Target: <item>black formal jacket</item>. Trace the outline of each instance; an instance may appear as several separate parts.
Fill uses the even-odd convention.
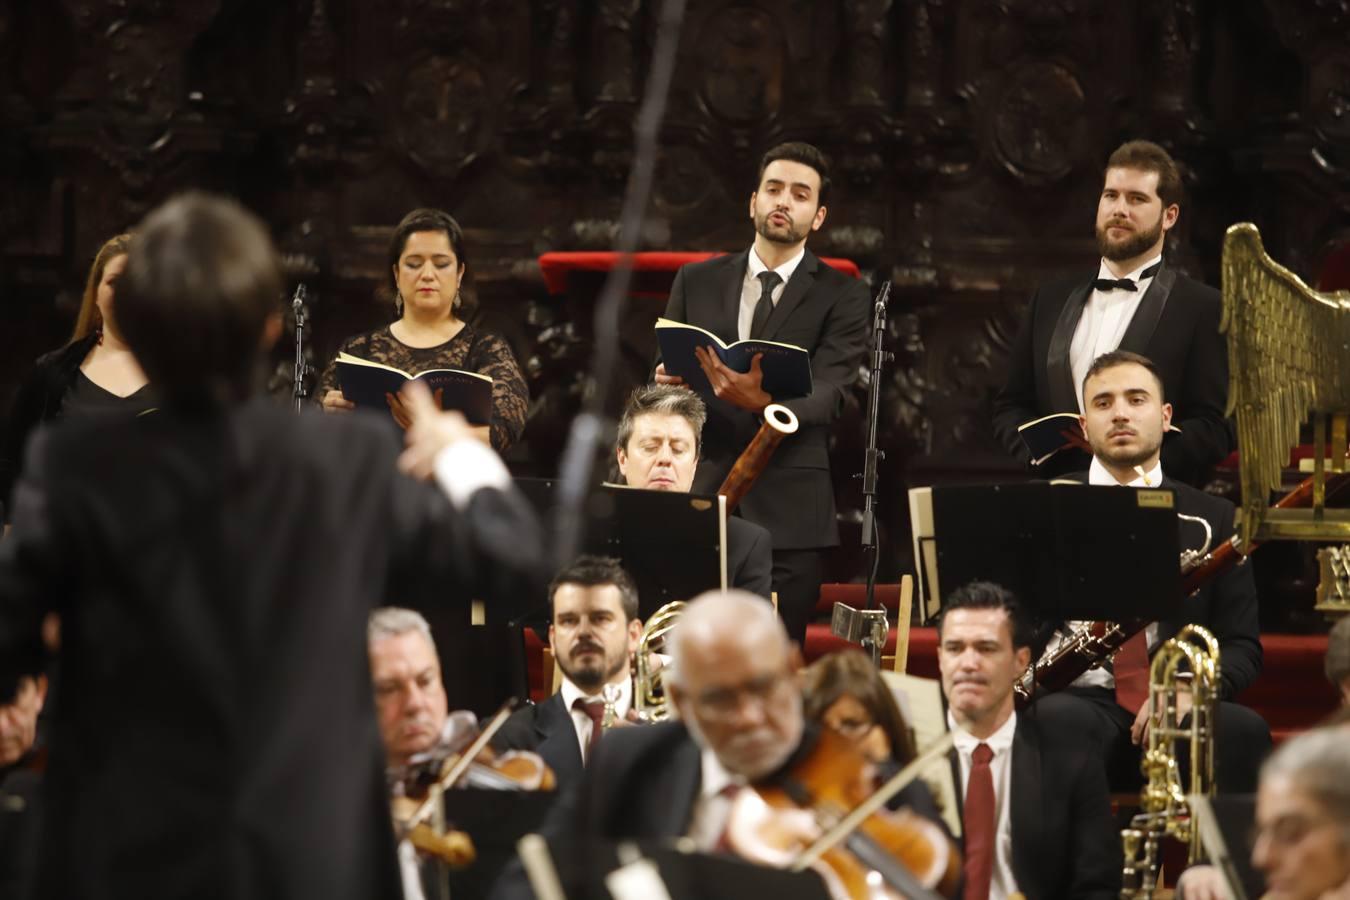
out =
[[[774,551],[835,546],[839,542],[828,450],[830,428],[858,374],[865,350],[870,308],[867,285],[826,266],[808,249],[785,287],[761,337],[802,346],[810,352],[814,387],[811,396],[781,401],[799,417],[800,431],[781,442],[768,466],[739,507],[741,515],[771,532]],[[738,341],[737,324],[741,290],[750,250],[683,266],[676,274],[664,317],[705,328],[727,343]],[[703,434],[703,451],[693,487],[696,492],[714,493],[762,423],[758,417],[709,397],[708,418]]]
[[[1213,466],[1235,448],[1235,434],[1225,415],[1228,375],[1227,343],[1218,329],[1221,313],[1220,293],[1185,276],[1165,262],[1150,284],[1118,347],[1150,358],[1162,376],[1166,400],[1173,405],[1173,423],[1182,432],[1167,434],[1162,451],[1163,470],[1180,481],[1199,485]],[[1007,381],[994,400],[993,426],[999,441],[1016,458],[1029,465],[1029,453],[1017,433],[1019,424],[1054,413],[1077,413],[1082,385],[1074,385],[1068,350],[1097,273],[1093,271],[1044,284],[1034,293],[1023,323],[1010,349]],[[1087,458],[1079,451],[1062,451],[1032,470],[1048,478],[1082,467]]]
[[[21,467],[25,445],[34,431],[43,423],[57,418],[61,411],[65,397],[74,383],[81,364],[97,342],[99,334],[92,333],[84,338],[41,356],[19,386],[9,412],[0,442],[0,518],[5,523],[11,522],[13,488]]]
[[[772,586],[772,540],[768,530],[738,516],[729,516],[727,520],[727,578],[729,586],[750,592],[771,600]]]
[[[1260,642],[1258,597],[1250,564],[1244,563],[1209,582],[1193,595],[1182,600],[1175,614],[1159,621],[1155,643],[1160,644],[1174,636],[1187,624],[1201,625],[1211,631],[1219,642],[1221,662],[1221,683],[1219,699],[1231,701],[1260,675],[1264,651]],[[1203,518],[1209,522],[1213,534],[1211,548],[1216,548],[1234,534],[1235,507],[1232,503],[1171,478],[1164,465],[1164,475],[1161,487],[1175,491],[1177,513]],[[1198,550],[1204,538],[1204,530],[1198,524],[1180,521],[1181,548]],[[1087,472],[1070,475],[1071,480],[1088,482]]]
[[[554,772],[559,790],[564,790],[578,782],[585,771],[576,729],[570,714],[564,705],[561,693],[556,693],[541,703],[529,705],[515,711],[493,738],[492,745],[496,751],[525,750],[538,753]]]
[[[1110,900],[1119,896],[1122,871],[1121,839],[1111,812],[1109,791],[1102,764],[1089,745],[1069,730],[1041,721],[1034,712],[1019,712],[1013,740],[1010,774],[1010,821],[1013,873],[1021,894],[1037,900]],[[954,749],[950,755],[959,806],[964,804],[959,758]]]
[[[515,494],[479,489],[459,512],[435,489],[396,473],[397,441],[382,421],[294,412],[262,400],[220,414],[61,423],[34,438],[16,493],[14,533],[0,545],[0,662],[32,655],[44,612],[61,615],[61,693],[52,724],[37,897],[48,898],[401,898],[367,655],[366,620],[374,605],[426,594],[444,603],[526,596],[537,588],[538,528],[526,504]]]

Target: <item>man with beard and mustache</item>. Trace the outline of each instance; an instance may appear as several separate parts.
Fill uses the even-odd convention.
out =
[[[1011,591],[991,582],[973,582],[955,590],[944,603],[937,622],[939,670],[948,709],[948,724],[956,736],[952,762],[963,821],[965,892],[967,898],[1002,900],[1016,894],[1038,898],[1114,898],[1120,893],[1121,847],[1111,814],[1107,783],[1094,755],[1095,747],[1081,736],[1061,727],[1038,710],[1017,712],[1012,687],[1030,663],[1034,631],[1023,608]]]
[[[797,142],[775,146],[762,157],[756,191],[751,193],[748,211],[756,232],[751,249],[683,266],[675,277],[664,318],[700,326],[728,344],[753,337],[801,346],[811,354],[813,390],[807,397],[776,398],[763,391],[758,361],[746,375],[731,370],[709,352],[698,351],[716,398],[710,399],[701,460],[693,487],[695,492],[714,493],[760,425],[765,406],[780,401],[797,415],[801,429],[777,449],[769,464],[740,505],[738,514],[770,531],[773,549],[772,585],[791,638],[801,642],[820,591],[826,550],[839,544],[828,449],[829,432],[863,359],[870,307],[866,283],[834,271],[805,247],[808,235],[823,225],[830,186],[827,161],[817,147]],[[667,384],[681,382],[658,365],[654,380]]]
[[[534,750],[553,768],[560,790],[579,779],[602,733],[606,688],[613,686],[615,723],[627,724],[632,706],[632,660],[643,627],[638,617],[638,592],[635,582],[615,558],[582,556],[556,576],[549,588],[551,611],[548,643],[564,678],[560,690],[547,701],[518,710],[506,722],[492,742],[495,750]]]
[[[1146,695],[1146,656],[1190,622],[1207,628],[1218,639],[1222,664],[1216,716],[1215,763],[1218,790],[1228,793],[1249,793],[1256,789],[1259,766],[1272,745],[1268,726],[1257,713],[1232,701],[1261,674],[1262,661],[1256,589],[1250,566],[1243,564],[1216,578],[1179,603],[1174,614],[1146,629],[1116,655],[1112,672],[1100,667],[1082,675],[1071,687],[1036,700],[1036,709],[1069,717],[1074,732],[1095,737],[1113,787],[1126,791],[1138,785],[1139,747],[1145,744],[1149,722]],[[1094,457],[1088,472],[1074,477],[1089,484],[1173,491],[1177,513],[1206,519],[1212,531],[1212,546],[1219,546],[1234,534],[1234,504],[1182,483],[1166,475],[1161,446],[1173,414],[1159,373],[1148,358],[1124,350],[1098,356],[1087,372],[1083,388],[1084,408],[1080,421]],[[1181,520],[1181,547],[1197,548],[1204,539],[1203,527]],[[1189,694],[1181,693],[1176,701],[1183,714],[1190,709]],[[1138,654],[1134,667],[1126,661],[1132,651]],[[1047,654],[1057,647],[1057,639],[1047,649]]]
[[[1234,433],[1225,416],[1228,372],[1226,341],[1218,330],[1221,308],[1220,293],[1189,278],[1162,259],[1166,237],[1179,218],[1183,183],[1176,164],[1162,147],[1146,141],[1131,141],[1118,148],[1108,160],[1096,218],[1097,244],[1102,257],[1095,277],[1085,272],[1043,284],[1033,295],[1025,319],[1011,347],[1007,380],[994,402],[993,429],[1006,450],[1027,465],[1031,455],[1018,434],[1018,425],[1052,414],[1082,412],[1080,391],[1087,369],[1099,355],[1119,348],[1143,354],[1153,360],[1174,401],[1176,431],[1166,437],[1161,456],[1171,478],[1200,487],[1211,468],[1235,447]],[[1082,467],[1087,457],[1077,450],[1062,450],[1034,469],[1048,479]],[[1086,451],[1080,434],[1065,434],[1072,444]]]

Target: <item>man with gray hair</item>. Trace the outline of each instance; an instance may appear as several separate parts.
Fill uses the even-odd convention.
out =
[[[673,668],[665,675],[665,689],[680,718],[640,728],[615,729],[597,744],[583,779],[561,795],[543,830],[550,838],[613,841],[625,839],[657,840],[690,837],[702,851],[713,849],[723,834],[731,806],[730,793],[741,786],[771,778],[807,743],[798,673],[800,656],[771,605],[753,594],[736,590],[702,594],[687,606],[670,639]],[[517,896],[504,881],[502,896]]]
[[[637,387],[629,397],[619,423],[615,449],[617,468],[627,485],[638,488],[686,493],[690,491],[701,456],[703,427],[707,417],[705,402],[689,388],[666,384],[652,384]],[[771,596],[772,558],[772,540],[767,529],[738,516],[728,516],[726,544],[727,582],[730,587],[742,589],[767,599]]]
[[[446,725],[448,711],[440,664],[429,624],[419,612],[399,607],[381,607],[370,614],[367,630],[368,650],[377,717],[389,769],[404,768],[414,755],[428,751],[436,745]]]

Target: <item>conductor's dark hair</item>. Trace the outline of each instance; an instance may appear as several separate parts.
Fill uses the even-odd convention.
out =
[[[1086,402],[1086,387],[1088,380],[1104,371],[1124,365],[1133,364],[1141,366],[1151,374],[1157,385],[1159,403],[1165,403],[1165,388],[1161,374],[1151,359],[1141,354],[1125,350],[1114,350],[1102,354],[1095,358],[1086,373],[1081,388]]]
[[[261,221],[232,199],[191,191],[175,197],[150,213],[138,228],[118,290],[117,319],[120,331],[164,403],[170,406],[216,407],[238,404],[253,393],[261,378],[264,330],[270,315],[279,314],[284,280],[273,244]]]
[[[784,160],[803,164],[815,170],[819,176],[820,186],[817,202],[818,206],[825,204],[830,189],[829,163],[825,154],[813,145],[803,142],[785,142],[774,146],[764,154],[761,160],[756,186],[756,191],[763,184],[764,174],[770,164],[779,160]]]
[[[584,587],[593,587],[613,584],[619,590],[626,623],[638,617],[639,605],[638,588],[633,578],[616,558],[588,555],[582,555],[556,575],[548,587],[551,620],[553,616],[553,601],[559,587],[565,584],[572,584]]]
[[[1034,646],[1037,641],[1034,624],[1031,617],[1012,591],[996,583],[985,581],[974,581],[956,589],[948,596],[939,613],[936,624],[940,642],[947,615],[955,609],[1000,609],[1006,612],[1011,632],[1014,649]]]

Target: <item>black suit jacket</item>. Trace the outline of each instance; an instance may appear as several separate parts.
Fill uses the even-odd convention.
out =
[[[869,300],[866,282],[845,276],[823,263],[808,249],[774,308],[762,338],[803,346],[811,355],[813,390],[810,396],[782,401],[799,419],[801,430],[782,441],[763,474],[740,505],[741,515],[771,532],[774,550],[805,549],[839,544],[828,452],[829,430],[857,376],[864,352],[869,322]],[[704,327],[728,344],[738,340],[737,317],[749,250],[683,266],[676,274],[664,317]],[[703,437],[703,453],[693,487],[696,492],[714,493],[761,424],[757,417],[710,397]]]
[[[729,516],[727,520],[727,577],[729,586],[745,590],[770,600],[772,591],[772,540],[768,530],[738,516]]]
[[[1070,730],[1055,727],[1032,712],[1020,712],[1015,727],[1010,768],[1010,821],[1013,873],[1021,894],[1037,900],[1084,900],[1090,898],[1109,900],[1119,895],[1122,870],[1121,840],[1111,812],[1109,790],[1101,763],[1090,747]],[[951,757],[959,805],[964,803],[958,756],[954,750]]]
[[[1227,343],[1218,329],[1222,309],[1219,292],[1181,274],[1165,262],[1150,284],[1118,347],[1147,356],[1161,372],[1167,402],[1173,404],[1173,423],[1182,433],[1168,433],[1161,453],[1165,472],[1179,480],[1197,485],[1235,446],[1235,435],[1225,415],[1228,374]],[[1002,446],[1026,465],[1030,455],[1016,432],[1019,424],[1053,413],[1078,412],[1082,385],[1074,385],[1068,350],[1097,273],[1092,272],[1047,283],[1034,293],[1024,320],[1010,350],[1007,381],[994,400],[993,427]],[[1062,451],[1034,470],[1048,478],[1082,466],[1086,458],[1079,452]]]
[[[457,512],[438,490],[396,473],[397,441],[381,421],[291,411],[260,400],[219,415],[184,417],[166,411],[127,421],[67,422],[37,436],[16,489],[14,533],[0,545],[0,661],[30,655],[48,609],[62,617],[61,693],[52,724],[38,895],[44,898],[180,896],[223,898],[400,898],[380,739],[373,711],[366,643],[366,616],[378,604],[426,594],[447,602],[529,596],[536,583],[531,564],[540,555],[537,525],[520,497],[481,489]]]
[[[526,750],[538,753],[554,772],[559,790],[564,790],[579,781],[585,770],[576,730],[569,711],[564,706],[561,693],[556,693],[542,703],[529,705],[515,711],[493,738],[492,745],[497,751]]]

